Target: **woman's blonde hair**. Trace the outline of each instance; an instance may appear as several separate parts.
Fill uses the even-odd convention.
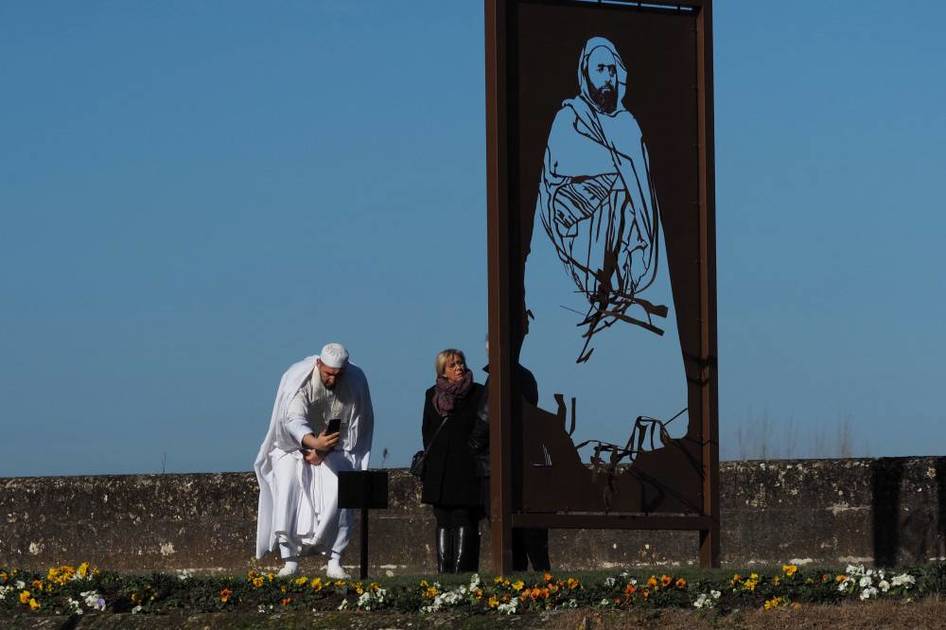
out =
[[[436,375],[438,377],[443,375],[446,364],[451,357],[459,357],[465,365],[466,363],[465,355],[461,350],[453,348],[448,348],[443,350],[436,355],[435,363]]]

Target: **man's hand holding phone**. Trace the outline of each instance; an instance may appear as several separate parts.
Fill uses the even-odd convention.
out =
[[[323,452],[331,451],[337,444],[339,440],[340,424],[340,418],[330,419],[324,431],[316,437],[316,450]]]

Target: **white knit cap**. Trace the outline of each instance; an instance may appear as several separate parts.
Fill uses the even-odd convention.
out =
[[[322,364],[330,368],[342,368],[348,363],[349,354],[345,347],[338,343],[328,343],[322,349],[319,357]]]

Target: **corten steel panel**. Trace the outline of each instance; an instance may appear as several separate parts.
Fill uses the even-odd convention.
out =
[[[702,564],[718,565],[718,473],[715,262],[712,103],[711,2],[606,4],[555,0],[486,0],[487,48],[487,124],[490,290],[489,294],[494,538],[501,543],[493,558],[499,570],[508,571],[507,540],[510,524],[556,526],[700,529]],[[658,195],[679,339],[667,339],[667,344],[678,344],[684,358],[689,424],[683,438],[662,440],[662,447],[639,453],[632,465],[605,473],[591,471],[581,461],[567,430],[567,411],[562,404],[555,414],[522,401],[513,374],[527,326],[524,275],[530,249],[538,187],[549,129],[563,99],[576,96],[576,54],[591,36],[602,36],[613,42],[627,66],[629,89],[623,102],[641,127],[648,149],[653,185]],[[551,451],[553,466],[539,465]]]

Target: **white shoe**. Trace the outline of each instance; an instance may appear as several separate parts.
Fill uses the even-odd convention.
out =
[[[326,568],[326,576],[332,579],[347,579],[351,577],[344,569],[336,559],[330,559]]]
[[[287,565],[278,571],[277,577],[288,577],[292,576],[296,574],[298,570],[298,565],[292,566]]]

